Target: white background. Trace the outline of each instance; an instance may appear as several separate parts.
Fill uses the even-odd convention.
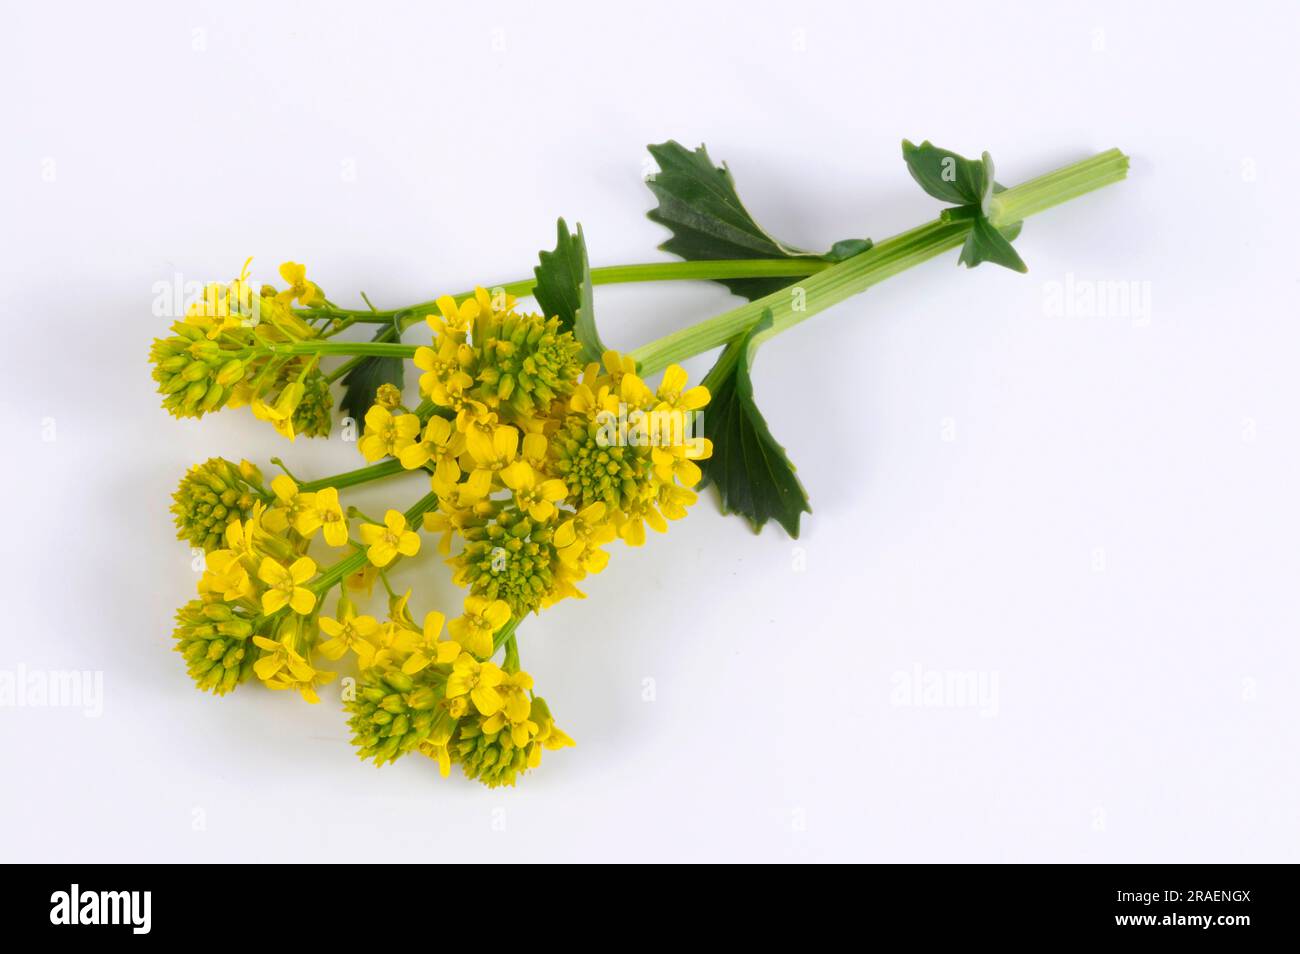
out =
[[[12,4],[0,35],[0,316],[5,462],[0,669],[103,671],[103,717],[66,709],[1,708],[0,856],[7,860],[571,860],[1218,861],[1296,860],[1300,419],[1297,415],[1297,8],[1287,3],[493,4],[224,3]],[[171,614],[194,590],[187,547],[173,539],[168,497],[187,465],[213,455],[285,458],[312,477],[359,465],[354,446],[337,439],[288,445],[240,411],[179,423],[160,410],[146,364],[157,281],[231,279],[249,254],[261,280],[286,258],[305,262],[334,299],[389,307],[527,274],[560,215],[584,223],[594,265],[662,259],[663,230],[646,220],[645,144],[673,137],[728,161],[757,219],[785,241],[817,249],[848,236],[886,237],[937,213],[898,157],[903,136],[995,157],[1008,185],[1114,145],[1134,157],[1130,181],[1030,220],[1017,244],[1031,272],[957,268],[955,251],[819,316],[764,347],[755,367],[757,397],[809,490],[814,510],[799,541],[719,515],[712,497],[640,552],[621,548],[586,600],[557,607],[521,630],[524,663],[579,747],[553,754],[515,790],[491,791],[412,758],[379,772],[353,755],[335,692],[316,708],[252,684],[221,700],[195,692],[170,644]],[[606,342],[628,348],[734,304],[720,286],[601,287],[596,308]],[[1149,282],[1150,315],[1052,317],[1048,296],[1069,273],[1076,282]],[[996,694],[975,705],[904,705],[900,694],[917,676],[976,672]],[[420,610],[457,602],[444,568],[432,559],[404,571]],[[420,487],[399,481],[355,498],[368,507],[410,503]]]

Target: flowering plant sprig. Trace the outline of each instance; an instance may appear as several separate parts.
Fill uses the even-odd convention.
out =
[[[1008,190],[995,181],[989,155],[973,161],[925,143],[902,148],[909,171],[926,192],[950,205],[934,221],[880,242],[846,239],[816,254],[774,240],[744,209],[727,168],[715,166],[706,153],[670,142],[650,147],[661,170],[648,181],[659,203],[649,216],[673,232],[662,247],[684,261],[592,269],[582,231],[559,221],[556,249],[542,253],[533,277],[385,312],[339,308],[296,262],[280,266],[285,288],[250,286],[247,263],[233,283],[210,285],[149,355],[165,409],[184,418],[242,405],[290,439],[331,433],[332,384],[341,384],[343,411],[364,424],[357,446],[367,465],[319,480],[299,481],[286,469],[268,482],[255,464],[214,458],[189,470],[173,498],[178,536],[205,553],[197,597],[178,610],[175,641],[197,686],[220,696],[253,679],[316,703],[335,663],[353,670],[342,694],[356,751],[380,766],[414,753],[495,787],[538,765],[543,751],[572,745],[520,664],[516,630],[528,616],[583,591],[587,578],[605,569],[614,543],[636,546],[687,514],[704,482],[716,483],[723,508],[745,516],[757,530],[773,518],[796,537],[808,497],[755,403],[749,371],[758,345],[803,319],[946,250],[961,248],[960,262],[1026,269],[1012,244],[1025,217],[1125,177],[1128,159],[1114,149]],[[592,288],[598,283],[704,278],[724,284],[749,302],[622,354],[605,347],[596,328]],[[418,617],[387,579],[394,564],[432,551],[451,565],[453,582],[465,590],[461,613],[450,620],[436,607]],[[373,518],[343,504],[341,490],[403,474],[421,474],[428,489],[416,502]],[[703,383],[692,386],[678,362],[720,345],[724,349]],[[378,580],[388,595],[384,618],[358,610]],[[340,332],[367,323],[379,327],[371,341],[341,340]],[[403,404],[406,363],[418,373],[414,406]],[[422,321],[427,330],[419,343],[402,343],[402,334]],[[520,305],[531,294],[537,311]]]

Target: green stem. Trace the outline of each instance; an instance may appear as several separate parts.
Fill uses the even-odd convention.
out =
[[[513,630],[505,642],[505,655],[503,660],[502,667],[507,673],[517,673],[521,667],[518,646]]]
[[[495,656],[502,646],[513,641],[515,632],[522,620],[518,617],[514,617],[505,624],[498,632],[494,634],[493,645],[491,656]],[[515,652],[517,658],[517,646]]]
[[[593,285],[680,280],[712,280],[757,277],[801,277],[815,273],[829,267],[831,263],[815,258],[723,260],[706,261],[649,263],[599,267],[590,269]],[[418,303],[405,308],[383,311],[332,309],[328,313],[333,316],[346,316],[350,323],[389,323],[395,316],[402,315],[402,328],[408,327],[436,308],[435,300]],[[491,286],[504,290],[508,294],[518,296],[531,293],[537,281],[534,277]],[[470,290],[452,295],[458,300],[472,296],[474,292]],[[320,313],[308,310],[298,312],[305,316]]]
[[[331,384],[345,375],[364,359],[364,356],[356,356],[342,364],[325,376],[326,382]]]
[[[393,475],[407,472],[398,459],[393,459],[313,481],[299,483],[299,492],[313,492],[328,487],[343,488],[361,484]]]
[[[414,356],[418,346],[386,342],[340,342],[313,340],[267,345],[267,349],[270,353],[285,355],[304,355],[308,354],[368,356],[410,358]]]
[[[1090,158],[1028,181],[1016,187],[990,197],[986,211],[992,225],[1002,227],[1016,222],[1108,184],[1120,181],[1126,177],[1130,159],[1118,149],[1112,149]]]
[[[757,340],[765,340],[883,280],[962,245],[971,227],[971,219],[944,216],[885,240],[858,255],[838,263],[801,259],[662,263],[592,269],[593,284],[686,278],[711,279],[764,276],[807,277],[804,281],[660,338],[630,352],[643,375],[651,375],[674,363],[731,342],[770,312],[773,324]],[[1129,159],[1114,148],[989,197],[987,213],[993,226],[1004,226],[1125,178]],[[389,342],[330,342],[310,341],[269,346],[272,352],[285,355],[326,354],[411,358],[417,347]],[[521,294],[533,289],[533,279],[502,285],[508,293]],[[357,320],[390,320],[397,312],[366,313]],[[411,322],[419,320],[419,310],[434,307],[432,302],[405,309]],[[724,362],[736,361],[738,350],[724,352]]]
[[[653,341],[630,352],[642,374],[649,376],[673,363],[731,342],[770,312],[773,325],[754,340],[765,340],[889,277],[962,245],[971,226],[969,220],[949,220],[945,216],[882,241],[860,254],[828,268],[802,282]],[[1128,159],[1116,150],[1111,150],[997,194],[991,201],[990,214],[993,225],[1005,225],[1125,178]],[[733,363],[738,357],[738,349],[728,349],[723,359]]]

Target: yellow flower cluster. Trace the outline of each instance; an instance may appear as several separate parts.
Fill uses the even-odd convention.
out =
[[[357,752],[380,765],[414,752],[491,786],[508,785],[539,763],[543,751],[572,745],[520,666],[513,633],[522,618],[568,596],[582,596],[577,584],[606,567],[611,542],[644,543],[646,526],[661,533],[695,501],[700,459],[710,455],[710,443],[696,433],[694,414],[710,400],[704,387],[687,388],[685,372],[672,365],[656,389],[638,377],[633,361],[611,351],[584,366],[578,341],[554,319],[521,311],[512,297],[479,289],[461,301],[445,296],[427,318],[432,340],[414,351],[421,403],[409,410],[393,385],[378,387],[357,447],[372,466],[337,478],[340,487],[356,483],[356,473],[424,472],[431,492],[408,512],[389,508],[379,520],[344,507],[331,479],[303,485],[286,472],[265,483],[256,466],[213,459],[190,470],[173,499],[179,537],[206,551],[197,596],[177,613],[176,644],[199,688],[223,695],[253,677],[272,689],[292,689],[312,703],[339,666],[355,666],[356,680],[344,683],[342,695]],[[325,301],[298,265],[281,269],[289,290],[262,289],[254,304],[244,276],[229,286],[213,286],[172,337],[155,343],[155,374],[174,414],[195,414],[241,402],[292,437],[316,369],[265,345],[310,339],[318,329],[289,306]],[[430,610],[419,625],[386,576],[395,562],[422,552],[421,531],[437,536],[436,550],[453,566],[453,581],[468,590],[456,619]],[[380,579],[389,596],[383,619],[357,608]],[[331,616],[323,603],[333,588],[340,588]],[[263,320],[249,325],[244,319],[256,309]]]
[[[687,388],[685,371],[671,365],[657,389],[651,389],[636,373],[632,360],[608,351],[599,362],[580,367],[578,342],[553,319],[517,312],[514,297],[480,289],[463,301],[442,297],[428,320],[434,339],[414,355],[425,413],[413,413],[382,399],[370,408],[359,448],[368,461],[395,456],[405,469],[427,468],[439,507],[424,515],[424,528],[440,535],[439,552],[451,557],[456,582],[477,596],[505,602],[516,619],[569,596],[581,596],[577,583],[609,562],[604,546],[619,537],[632,546],[644,543],[646,525],[661,533],[697,499],[692,488],[701,477],[696,461],[710,455],[710,441],[695,433],[695,414],[710,398],[704,387]]]
[[[188,306],[184,318],[171,326],[171,336],[154,340],[150,354],[153,376],[166,409],[177,418],[196,417],[227,407],[249,407],[254,416],[267,422],[291,441],[298,434],[323,437],[330,432],[332,395],[315,357],[271,354],[266,346],[315,339],[320,329],[295,313],[291,306],[295,300],[307,306],[325,302],[319,288],[305,279],[305,267],[286,262],[279,271],[290,287],[282,292],[268,285],[255,291],[248,280],[247,262],[240,276],[228,284],[208,283],[199,300]]]

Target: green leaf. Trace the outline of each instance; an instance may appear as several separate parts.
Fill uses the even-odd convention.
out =
[[[340,381],[345,391],[339,405],[344,414],[360,422],[373,404],[376,390],[383,384],[388,383],[402,389],[404,378],[404,363],[400,358],[368,356],[358,362]],[[373,341],[381,342],[401,340],[398,328],[399,314],[390,325],[382,325],[373,337]]]
[[[1023,223],[1017,222],[999,229],[992,226],[986,215],[989,196],[1006,190],[994,178],[994,164],[988,152],[983,153],[980,160],[970,160],[950,151],[933,146],[928,140],[917,146],[905,139],[901,149],[910,174],[927,193],[936,198],[957,205],[944,211],[944,218],[951,221],[971,220],[971,229],[959,257],[959,263],[972,268],[986,261],[1023,273],[1029,270],[1010,243],[1019,235]]]
[[[953,152],[936,147],[927,140],[917,146],[903,139],[902,150],[909,172],[922,189],[935,198],[956,205],[970,205],[981,206],[989,192],[993,178],[992,159],[986,151],[979,160],[967,159]]]
[[[745,208],[736,191],[734,180],[725,165],[715,167],[703,144],[692,152],[673,140],[647,147],[661,170],[646,180],[659,205],[648,213],[648,218],[670,229],[674,236],[658,247],[687,261],[782,259],[836,262],[872,247],[870,239],[842,240],[824,255],[786,245],[761,228]],[[790,277],[717,279],[736,295],[753,300],[772,293],[800,280]]]
[[[1027,272],[1028,268],[1006,237],[989,223],[988,218],[977,214],[973,219],[972,229],[966,240],[959,257],[959,262],[973,268],[982,262],[987,261],[1023,273]]]
[[[557,220],[557,243],[554,251],[539,252],[539,264],[534,270],[536,285],[532,293],[547,317],[557,317],[563,330],[572,331],[583,347],[587,361],[598,360],[605,350],[595,327],[591,274],[582,230],[579,224],[576,234],[571,234],[563,218]]]
[[[744,337],[729,344],[704,382],[711,392],[711,399],[703,414],[703,431],[713,444],[712,457],[699,462],[704,475],[703,487],[711,482],[717,484],[723,513],[734,512],[746,517],[757,533],[769,519],[775,519],[793,539],[798,537],[801,513],[811,513],[808,498],[782,446],[775,440],[754,401],[750,370],[756,345],[755,337],[771,325],[770,311]]]

